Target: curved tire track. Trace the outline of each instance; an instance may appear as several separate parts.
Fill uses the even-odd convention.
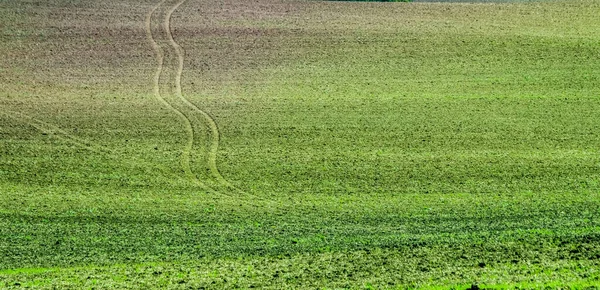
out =
[[[185,104],[185,106],[193,112],[201,115],[209,129],[210,141],[210,145],[207,151],[208,167],[213,178],[222,186],[246,196],[252,197],[254,201],[260,201],[267,203],[262,205],[272,209],[280,207],[274,201],[250,194],[234,186],[221,175],[217,165],[217,157],[220,139],[220,134],[217,124],[210,114],[196,106],[183,95],[182,91],[181,78],[183,73],[184,61],[184,50],[175,40],[171,31],[171,21],[172,15],[186,0],[180,0],[167,11],[163,21],[162,26],[167,36],[168,41],[176,56],[178,61],[174,84],[176,97]],[[159,82],[164,60],[164,53],[160,47],[153,38],[151,30],[151,19],[154,12],[168,0],[162,0],[147,14],[146,21],[146,29],[148,38],[155,51],[157,61],[159,65],[155,74],[154,80],[155,86],[154,91],[157,98],[170,109],[186,120],[186,126],[189,132],[188,144],[186,146],[187,162],[188,175],[192,175],[197,180],[193,174],[189,162],[189,156],[193,145],[194,133],[190,118],[181,111],[171,105],[160,95]],[[219,192],[203,184],[204,187],[213,192],[219,193]],[[254,202],[246,201],[250,204],[257,206]],[[228,195],[225,192],[220,194]]]
[[[170,23],[173,12],[179,8],[186,0],[181,0],[168,10],[164,20],[163,26],[168,38],[169,42],[175,53],[178,59],[178,66],[175,78],[175,88],[176,94],[188,107],[202,116],[208,125],[210,132],[210,147],[208,151],[208,166],[212,175],[223,185],[230,188],[235,188],[220,173],[217,166],[217,156],[220,139],[220,133],[216,122],[209,114],[192,103],[182,95],[181,79],[184,63],[184,57],[183,48],[175,41],[171,31]]]
[[[145,21],[146,38],[151,45],[155,53],[155,57],[158,65],[153,79],[154,85],[153,92],[156,99],[164,106],[174,113],[181,119],[183,124],[184,124],[187,135],[187,139],[182,153],[181,162],[183,170],[188,178],[198,185],[205,189],[209,190],[211,189],[198,179],[194,174],[191,168],[191,153],[194,141],[194,131],[190,120],[180,111],[174,107],[163,98],[160,92],[160,79],[163,71],[164,59],[164,52],[153,37],[151,23],[153,15],[159,7],[163,5],[168,0],[163,0],[158,3],[146,14]],[[166,19],[170,19],[170,14],[168,14]]]

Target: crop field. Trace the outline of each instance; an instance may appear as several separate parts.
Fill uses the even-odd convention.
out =
[[[0,288],[147,288],[202,289],[263,288],[271,289],[540,288],[597,289],[600,285],[600,0],[506,1],[500,3],[364,2],[293,0],[0,0]]]

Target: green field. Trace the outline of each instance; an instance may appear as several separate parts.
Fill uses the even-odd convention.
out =
[[[523,1],[516,3],[394,3],[282,0],[163,0],[0,0],[0,288],[120,288],[229,289],[233,288],[372,289],[497,287],[595,289],[600,286],[600,8],[600,0]]]

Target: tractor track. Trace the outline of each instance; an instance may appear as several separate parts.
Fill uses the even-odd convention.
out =
[[[194,140],[197,135],[192,124],[192,120],[198,120],[185,115],[181,108],[177,108],[162,96],[160,90],[160,80],[164,70],[165,54],[163,50],[156,41],[152,33],[152,18],[158,9],[165,4],[168,0],[163,0],[158,3],[147,13],[145,21],[146,31],[146,36],[154,51],[156,60],[158,64],[154,77],[154,94],[158,101],[174,113],[180,117],[185,124],[188,138],[182,159],[182,166],[188,177],[210,192],[232,197],[229,193],[235,192],[241,195],[251,198],[247,203],[256,206],[260,206],[255,202],[259,202],[268,208],[277,209],[280,205],[271,200],[248,193],[234,186],[221,175],[217,165],[217,158],[220,140],[220,134],[218,126],[215,120],[211,115],[194,104],[187,98],[183,95],[181,82],[184,66],[184,50],[175,40],[171,28],[171,19],[173,14],[186,0],[180,0],[167,10],[161,25],[166,34],[167,40],[177,59],[177,66],[174,79],[174,91],[176,98],[184,104],[186,108],[192,112],[201,116],[204,122],[201,126],[206,126],[208,130],[210,140],[210,145],[207,151],[207,166],[211,176],[216,180],[217,184],[227,190],[227,192],[222,192],[207,185],[198,179],[191,168],[191,154],[194,144]]]
[[[223,177],[218,168],[217,163],[217,158],[220,141],[220,132],[217,124],[214,118],[207,112],[199,108],[183,95],[181,81],[184,65],[184,50],[178,42],[174,38],[171,28],[171,21],[172,15],[186,0],[180,0],[174,5],[168,11],[163,22],[163,27],[167,35],[169,43],[176,55],[178,60],[178,65],[175,77],[175,92],[178,98],[182,101],[193,111],[201,115],[204,119],[209,128],[210,138],[210,145],[208,151],[208,166],[212,176],[217,180],[220,185],[230,190],[251,198],[255,201],[259,201],[263,202],[271,208],[277,208],[281,206],[272,200],[257,196],[246,192],[231,184],[228,180]]]
[[[19,112],[5,110],[0,112],[6,116],[33,127],[39,131],[46,134],[51,135],[88,150],[97,153],[113,153],[110,149],[93,143],[88,141],[72,135],[56,126],[42,121],[29,116]]]
[[[181,0],[167,10],[162,24],[156,25],[165,30],[167,39],[177,58],[178,62],[174,80],[175,97],[185,104],[190,111],[200,115],[204,121],[202,125],[208,128],[210,146],[207,150],[207,166],[213,179],[226,192],[222,192],[215,189],[198,179],[192,168],[192,153],[197,132],[195,132],[192,122],[199,119],[187,117],[178,105],[173,104],[161,94],[161,79],[165,70],[165,53],[159,44],[154,38],[152,20],[157,11],[162,6],[170,0],[161,0],[151,8],[145,16],[145,25],[146,38],[153,50],[157,66],[153,76],[153,94],[157,101],[178,117],[185,128],[187,136],[180,159],[181,166],[185,176],[173,173],[169,169],[151,162],[134,158],[130,160],[122,158],[122,154],[112,149],[73,135],[57,126],[40,120],[22,113],[8,110],[0,111],[2,115],[28,125],[54,138],[62,140],[75,146],[128,164],[137,166],[141,163],[157,169],[165,176],[172,177],[178,180],[190,182],[203,189],[207,192],[228,197],[238,197],[245,196],[250,199],[243,198],[238,201],[252,206],[277,210],[282,209],[281,204],[269,199],[248,193],[234,186],[221,175],[217,165],[217,160],[220,138],[220,133],[216,122],[211,115],[194,104],[183,95],[181,83],[184,63],[184,50],[175,40],[171,31],[171,15],[187,0]],[[239,196],[232,195],[235,191]]]
[[[19,122],[26,124],[48,135],[72,144],[78,147],[95,153],[104,155],[117,160],[122,163],[126,163],[132,165],[138,165],[141,163],[157,169],[165,176],[174,177],[177,179],[184,181],[190,181],[180,176],[172,173],[166,168],[145,160],[136,159],[134,160],[127,160],[120,157],[118,152],[109,148],[75,136],[62,129],[57,126],[40,120],[22,113],[6,110],[0,111],[0,113]]]
[[[159,170],[163,176],[172,178],[186,182],[191,182],[197,186],[201,186],[196,181],[190,180],[172,172],[172,169],[153,163],[147,160],[135,158],[131,159],[126,159],[120,156],[121,154],[113,149],[95,143],[73,135],[55,125],[43,121],[27,115],[23,113],[7,110],[2,110],[0,114],[24,124],[26,124],[47,135],[52,138],[56,138],[76,146],[83,149],[88,150],[97,154],[106,156],[119,162],[119,163],[132,165],[134,166],[145,165],[149,168],[154,168]],[[209,187],[206,187],[207,192],[223,196],[231,199],[230,195],[221,194],[217,191]],[[260,205],[246,201],[240,201],[252,206],[260,207]],[[265,204],[266,208],[275,209],[271,204]]]
[[[206,190],[212,191],[210,188],[196,177],[191,168],[191,154],[193,147],[195,135],[190,119],[163,98],[160,92],[160,80],[163,72],[164,60],[164,53],[162,49],[155,40],[152,33],[151,21],[153,15],[159,7],[163,5],[168,0],[163,0],[158,3],[146,14],[145,21],[146,36],[154,51],[156,60],[158,64],[153,80],[154,87],[153,92],[155,97],[162,105],[175,114],[181,119],[186,131],[187,139],[183,149],[180,163],[184,172],[188,178],[201,187]]]
[[[177,97],[183,101],[187,106],[195,112],[200,114],[204,119],[208,125],[210,132],[210,147],[208,151],[208,167],[213,177],[222,185],[230,188],[234,188],[221,174],[217,166],[217,156],[220,139],[220,133],[217,124],[212,116],[205,111],[201,109],[184,96],[182,92],[181,79],[183,73],[184,59],[184,54],[183,49],[175,40],[171,31],[170,25],[173,12],[179,8],[186,0],[181,0],[169,9],[166,15],[163,23],[163,27],[167,35],[170,45],[173,49],[178,59],[178,65],[175,77],[175,90]]]

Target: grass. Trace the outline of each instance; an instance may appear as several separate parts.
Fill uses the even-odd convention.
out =
[[[182,95],[215,120],[221,135],[216,165],[230,187],[216,177],[209,163],[212,138],[207,119],[185,103],[175,92],[178,57],[161,25],[174,1],[158,7],[150,22],[151,33],[164,54],[161,78],[154,84],[158,63],[145,29],[145,17],[156,3],[129,1],[52,1],[42,3],[0,1],[0,69],[0,257],[0,287],[239,288],[467,288],[474,284],[494,288],[583,288],[599,285],[597,260],[600,255],[600,191],[598,53],[600,1],[565,1],[490,4],[231,1],[188,1],[174,11],[170,23],[173,38],[183,48]],[[158,100],[155,87],[165,101],[181,112],[180,116]],[[193,141],[186,164],[185,143]]]
[[[465,289],[474,284],[457,284],[447,278],[451,268],[446,272],[441,269],[432,269],[428,272],[414,271],[407,271],[405,263],[419,262],[413,258],[400,257],[397,253],[386,251],[376,251],[369,254],[362,252],[356,252],[349,254],[333,254],[299,255],[286,258],[268,258],[252,260],[244,259],[229,259],[225,260],[203,259],[195,263],[126,264],[107,267],[95,267],[59,269],[24,269],[11,272],[7,284],[12,285],[18,282],[22,286],[43,286],[70,287],[82,284],[89,287],[101,287],[122,286],[126,280],[133,287],[167,287],[172,286],[202,288],[276,288],[283,284],[292,287],[303,287],[332,289],[339,288],[352,288],[367,289],[384,285],[397,289],[402,287],[393,285],[399,282],[408,281],[414,277],[425,279],[434,277],[446,284],[406,284],[407,287],[429,289]],[[524,282],[511,285],[486,283],[477,285],[487,288],[500,289],[515,286],[524,289],[567,286],[580,289],[596,285],[598,274],[594,269],[597,263],[571,264],[560,263],[552,265],[499,265],[492,269],[482,268],[475,268],[462,274],[474,281],[485,279],[492,281],[509,278],[519,275],[528,276],[534,275],[540,279],[556,279],[547,283]],[[347,264],[347,269],[352,268],[354,272],[340,270],[330,266],[329,262],[343,262],[351,261],[355,264]],[[588,279],[572,281],[574,273],[589,275]],[[566,270],[558,272],[547,271],[543,268]],[[385,270],[381,271],[381,263],[388,263]],[[406,274],[400,275],[393,271],[401,270]]]
[[[412,0],[332,0],[335,1],[347,1],[364,2],[412,2]]]

